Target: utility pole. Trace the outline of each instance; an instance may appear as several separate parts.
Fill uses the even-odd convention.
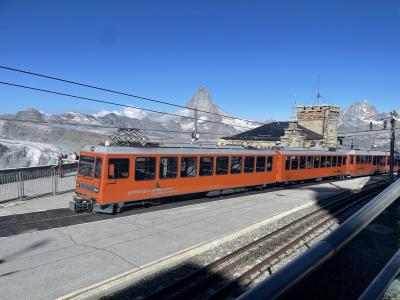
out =
[[[197,141],[199,140],[198,125],[198,111],[196,107],[194,110],[194,126],[192,134],[192,142]]]
[[[390,119],[391,127],[391,134],[390,153],[390,167],[389,180],[389,184],[391,184],[393,183],[394,175],[394,158],[395,138],[395,129],[397,113],[395,110],[390,114],[391,116],[391,121]]]

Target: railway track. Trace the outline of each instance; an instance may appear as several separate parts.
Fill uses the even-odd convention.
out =
[[[313,211],[294,221],[222,257],[194,272],[149,295],[144,299],[224,299],[230,296],[236,297],[242,293],[242,289],[250,284],[260,276],[269,270],[292,252],[308,243],[317,236],[323,233],[336,219],[354,211],[381,191],[387,185],[379,185],[329,204]]]

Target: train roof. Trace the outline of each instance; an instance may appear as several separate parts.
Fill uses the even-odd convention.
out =
[[[228,147],[224,146],[208,147],[194,147],[190,146],[186,147],[182,146],[183,147],[131,147],[109,146],[86,146],[81,150],[87,152],[91,152],[105,154],[239,154],[267,154],[271,155],[275,154],[275,150],[264,150],[246,149],[242,147]]]
[[[206,146],[193,145],[178,146],[160,147],[134,147],[112,146],[108,146],[90,145],[83,148],[82,151],[104,154],[231,154],[229,155],[236,154],[240,155],[245,154],[264,154],[271,155],[275,154],[276,150],[266,149],[247,149],[240,146],[226,146],[222,145]],[[344,155],[348,154],[353,155],[374,155],[376,156],[389,155],[389,152],[381,151],[359,150],[350,150],[338,149],[334,151],[328,150],[319,150],[300,148],[287,148],[278,150],[281,154],[296,155],[304,154],[309,155]]]

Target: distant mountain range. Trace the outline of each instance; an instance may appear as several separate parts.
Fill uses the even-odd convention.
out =
[[[78,152],[84,145],[96,143],[103,143],[115,129],[103,127],[134,128],[146,128],[143,133],[153,141],[160,141],[166,143],[180,143],[191,142],[191,133],[193,129],[193,120],[187,117],[194,117],[194,110],[183,109],[172,113],[179,116],[165,115],[148,112],[129,107],[119,111],[104,111],[91,115],[78,112],[69,112],[58,115],[50,115],[32,108],[18,112],[14,115],[0,115],[0,122],[0,168],[39,165],[46,164],[60,152],[69,153]],[[198,109],[198,127],[201,141],[214,141],[218,137],[235,134],[246,129],[241,127],[255,128],[259,124],[231,118],[213,102],[212,97],[204,87],[200,88],[187,103],[186,107]],[[32,121],[31,123],[15,122],[15,120]],[[177,131],[183,131],[189,133],[177,133]],[[214,114],[205,113],[201,111],[206,111]],[[44,122],[49,124],[40,124]]]
[[[185,117],[194,117],[193,110],[182,109],[173,113],[180,116],[162,115],[131,108],[125,108],[121,111],[104,111],[91,115],[78,112],[69,112],[58,115],[50,115],[32,108],[12,114],[0,115],[0,123],[0,168],[30,166],[48,164],[59,152],[68,153],[78,152],[85,145],[103,143],[115,129],[101,127],[145,128],[152,131],[142,131],[153,141],[160,141],[166,143],[180,143],[191,142],[191,134],[175,133],[178,131],[192,132],[193,127],[193,120]],[[212,97],[204,87],[200,88],[187,103],[186,107],[198,109],[200,140],[206,142],[214,142],[218,137],[232,135],[247,129],[240,126],[252,128],[259,126],[259,123],[233,119],[214,103]],[[389,113],[381,113],[370,103],[366,99],[355,103],[346,109],[342,110],[339,122],[339,132],[357,131],[369,128],[372,121],[374,128],[381,128],[384,120],[389,118]],[[388,146],[388,139],[374,139],[371,143],[371,136],[362,136],[352,141],[354,145],[361,147],[370,147],[372,142],[378,147]],[[15,120],[32,121],[32,123],[15,122]],[[209,114],[201,111],[207,111],[215,114]]]

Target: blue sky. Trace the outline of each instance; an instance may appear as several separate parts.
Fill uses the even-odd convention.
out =
[[[232,115],[259,120],[288,118],[296,95],[298,104],[312,104],[315,99],[317,81],[320,77],[322,101],[345,107],[361,99],[369,99],[381,112],[400,107],[400,1],[153,1],[22,1],[0,0],[0,64],[58,76],[69,79],[111,88],[184,105],[202,83],[209,90],[215,102],[224,110]],[[118,108],[88,103],[0,86],[1,113],[12,113],[28,107],[34,107],[49,113],[79,111],[90,113]],[[53,82],[15,74],[0,70],[0,80],[46,88],[92,97],[166,111],[173,111],[173,108]]]

